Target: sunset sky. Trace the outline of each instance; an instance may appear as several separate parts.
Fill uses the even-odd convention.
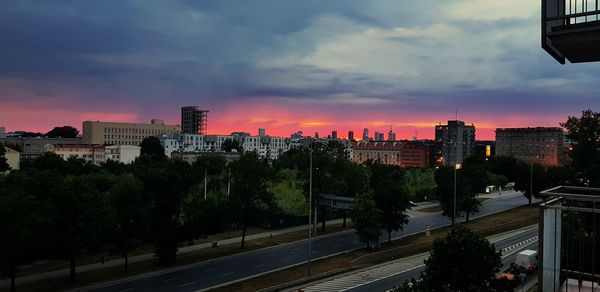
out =
[[[269,135],[288,136],[299,129],[309,136],[318,131],[323,137],[335,129],[344,138],[351,129],[359,138],[364,127],[385,133],[392,127],[400,138],[432,138],[435,124],[453,118],[458,107],[458,118],[477,127],[477,139],[493,139],[495,127],[558,126],[559,122],[588,108],[600,110],[600,63],[560,65],[540,48],[540,1],[507,0],[419,1],[288,0],[142,1],[0,1],[0,124],[9,131],[24,130],[45,132],[58,125],[72,125],[80,128],[83,120],[147,122],[152,118],[161,118],[170,123],[179,123],[180,106],[197,105],[209,110],[209,134],[227,134],[233,131],[246,131],[256,135],[258,127],[266,128]]]

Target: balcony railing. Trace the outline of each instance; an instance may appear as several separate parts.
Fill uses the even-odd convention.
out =
[[[596,61],[600,60],[600,54],[596,53],[599,38],[594,35],[590,38],[590,32],[600,28],[600,0],[542,0],[542,47],[550,54],[561,63],[564,64],[566,58],[573,62],[583,62]],[[584,46],[583,50],[580,46]]]

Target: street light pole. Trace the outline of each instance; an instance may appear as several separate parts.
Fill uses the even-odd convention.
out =
[[[533,191],[533,160],[530,165],[531,169],[530,170],[530,194],[528,200],[529,198],[528,205],[530,206],[532,201]]]
[[[456,211],[456,204],[457,186],[457,166],[455,166],[454,169],[454,188],[453,207],[453,212],[452,221],[452,225],[455,225]]]
[[[312,148],[310,149],[309,178],[309,209],[308,236],[308,276],[312,275],[311,274],[311,240],[312,208],[312,165],[313,161],[312,152]]]

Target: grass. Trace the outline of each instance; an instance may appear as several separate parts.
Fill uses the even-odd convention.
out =
[[[359,267],[376,265],[382,263],[416,254],[429,251],[435,239],[446,236],[449,227],[431,231],[431,236],[426,237],[422,234],[418,234],[394,241],[390,244],[384,244],[378,252],[368,252],[365,248],[313,262],[311,268],[314,274],[330,272],[341,268],[353,266]],[[464,226],[482,235],[487,236],[524,227],[537,223],[539,213],[537,207],[522,207],[516,209],[474,220]],[[307,265],[301,265],[247,280],[216,289],[216,291],[255,291],[275,286],[306,277],[307,273]]]
[[[129,272],[125,274],[122,267],[114,267],[88,272],[78,273],[76,282],[71,284],[68,280],[68,276],[22,284],[17,286],[17,291],[59,291],[72,289],[87,286],[96,283],[108,281],[112,281],[127,277],[143,274],[160,270],[164,268],[157,265],[152,261],[134,263],[129,265]],[[193,252],[178,255],[177,264],[170,267],[172,267],[200,262],[226,256],[260,249],[301,240],[307,237],[307,230],[301,230],[299,231],[278,235],[271,237],[246,241],[246,247],[241,249],[239,243],[224,245],[213,248],[209,248]],[[317,231],[317,236],[339,232],[353,228],[352,222],[348,220],[346,228],[342,228],[342,224],[336,224],[328,225],[325,231],[321,231],[320,225]],[[8,291],[11,287],[3,287],[0,291]]]

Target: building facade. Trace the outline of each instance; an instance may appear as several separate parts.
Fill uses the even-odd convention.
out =
[[[144,138],[171,133],[179,133],[181,128],[177,125],[166,125],[163,120],[153,119],[150,124],[136,123],[121,123],[111,122],[89,121],[83,121],[82,143],[90,145],[126,145],[139,146]]]
[[[259,157],[273,160],[278,158],[280,154],[284,153],[290,149],[291,139],[282,137],[225,135],[209,135],[183,134],[174,134],[162,135],[159,138],[167,156],[172,157],[172,153],[177,151],[184,152],[222,152],[222,145],[227,140],[237,141],[242,147],[244,151],[249,152],[256,151]]]
[[[5,138],[0,138],[0,143],[1,143],[20,152],[21,153],[20,157],[24,160],[33,159],[37,158],[47,151],[47,146],[58,145],[63,145],[82,144],[82,138],[57,138],[35,137],[7,137]]]
[[[209,111],[200,109],[198,106],[187,106],[181,108],[181,127],[182,133],[190,134],[194,134],[207,135],[207,118]]]
[[[126,164],[129,164],[139,157],[141,148],[139,146],[123,145],[112,145],[108,146],[102,145],[90,145],[82,144],[80,145],[47,145],[47,152],[52,152],[66,160],[70,158],[82,159],[89,163],[96,165],[107,162],[109,160]]]
[[[0,147],[4,147],[5,151],[5,157],[9,166],[12,170],[18,170],[20,169],[20,165],[21,157],[20,152],[17,151],[11,148],[4,146],[0,146]]]
[[[364,140],[365,142],[370,140],[369,137],[369,132],[368,128],[364,128],[362,138],[363,142]]]
[[[500,128],[496,129],[496,155],[513,157],[524,161],[528,163],[537,163],[546,166],[556,166],[562,163],[564,144],[564,134],[561,128],[555,127],[537,127],[535,128]]]
[[[353,141],[354,141],[354,133],[353,131],[349,131],[348,134],[348,140]]]
[[[401,167],[421,167],[425,168],[430,166],[430,158],[431,148],[406,142],[356,142],[352,144],[352,154],[351,158],[353,162],[360,164],[364,163],[370,160],[379,162],[383,164],[393,165],[397,165]]]
[[[5,138],[6,136],[6,131],[5,127],[0,127],[0,138]]]
[[[435,139],[436,143],[435,150],[436,164],[452,166],[458,164],[463,163],[465,159],[475,153],[475,125],[465,125],[464,121],[451,120],[445,125],[437,125],[435,128]]]
[[[192,164],[197,161],[197,158],[212,155],[217,155],[223,157],[228,162],[235,161],[233,160],[238,160],[241,154],[234,152],[197,152],[199,151],[190,152],[176,151],[171,154],[171,159],[178,159]]]

